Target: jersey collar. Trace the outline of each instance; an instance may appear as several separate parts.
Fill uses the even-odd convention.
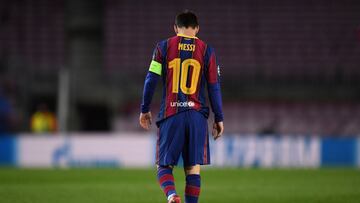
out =
[[[198,38],[194,36],[195,37],[191,36],[190,36],[182,34],[177,34],[177,36],[189,38],[198,39]]]

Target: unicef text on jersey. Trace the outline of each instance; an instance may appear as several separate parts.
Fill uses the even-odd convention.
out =
[[[176,102],[170,102],[170,106],[173,107],[194,107],[195,105],[195,103],[191,101],[182,102],[178,101]]]

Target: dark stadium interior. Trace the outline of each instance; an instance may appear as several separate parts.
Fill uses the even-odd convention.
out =
[[[190,6],[199,15],[200,27],[199,37],[215,47],[221,69],[226,131],[253,134],[306,134],[346,136],[360,134],[360,1],[353,0],[335,1],[322,0],[314,1],[268,1],[264,0],[250,1],[223,0],[221,4],[206,0],[177,2],[162,0],[158,1],[106,0],[102,1],[70,0],[0,0],[0,104],[8,103],[7,111],[0,110],[0,120],[8,124],[7,131],[16,132],[29,131],[29,120],[39,102],[44,102],[58,115],[66,115],[66,128],[60,130],[79,131],[136,131],[141,130],[137,122],[144,78],[150,62],[153,49],[157,41],[173,35],[173,21],[176,13]],[[66,107],[59,104],[59,98],[63,90],[68,95]],[[69,87],[63,87],[60,75],[68,73]],[[160,95],[155,98],[155,107],[152,111],[156,113]],[[64,109],[68,109],[66,114],[61,113]]]

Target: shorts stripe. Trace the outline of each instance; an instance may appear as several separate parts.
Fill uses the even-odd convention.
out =
[[[208,131],[206,127],[205,141],[204,148],[204,158],[203,156],[204,161],[203,159],[204,164],[208,164],[207,161],[208,156],[207,158],[208,155],[207,154],[207,149],[208,135]]]
[[[160,145],[159,147],[160,143],[160,130],[158,127],[157,137],[156,152],[156,164],[160,165],[159,164],[159,153]]]

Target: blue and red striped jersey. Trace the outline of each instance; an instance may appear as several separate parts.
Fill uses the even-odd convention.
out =
[[[214,49],[201,40],[196,37],[191,37],[177,34],[178,35],[162,41],[157,44],[154,51],[148,74],[146,78],[141,109],[143,113],[149,112],[151,100],[154,92],[157,81],[161,77],[163,85],[163,93],[160,111],[158,117],[158,122],[177,113],[191,109],[201,112],[208,118],[209,112],[209,108],[207,104],[207,98],[209,99],[213,111],[215,115],[215,121],[218,122],[223,120],[222,106],[219,75],[220,72],[216,60]],[[205,96],[208,92],[208,97]]]

